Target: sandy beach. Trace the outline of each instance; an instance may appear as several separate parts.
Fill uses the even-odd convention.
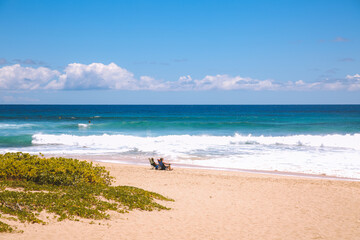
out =
[[[46,225],[17,223],[18,228],[24,230],[25,233],[0,234],[0,239],[153,239],[329,239],[359,239],[360,233],[360,182],[323,179],[315,179],[296,177],[210,170],[176,168],[172,171],[155,171],[146,166],[135,166],[119,164],[102,163],[116,178],[114,185],[130,185],[153,191],[174,199],[176,202],[162,202],[172,210],[166,211],[135,211],[125,214],[113,213],[110,220],[95,221],[92,225],[86,220],[78,222],[70,221],[59,222],[52,220]]]

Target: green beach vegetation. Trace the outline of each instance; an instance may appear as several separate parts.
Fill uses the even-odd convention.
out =
[[[58,157],[46,158],[42,155],[33,155],[19,152],[13,153],[0,154],[0,232],[13,232],[14,228],[1,220],[5,219],[14,221],[47,224],[39,218],[40,214],[43,210],[54,215],[59,221],[66,219],[78,221],[81,218],[97,220],[110,218],[109,211],[113,211],[124,213],[134,209],[144,210],[148,211],[170,209],[156,202],[156,200],[174,201],[156,193],[143,190],[139,188],[128,186],[111,186],[113,178],[110,174],[104,167],[95,165],[92,162],[82,161],[75,159]]]

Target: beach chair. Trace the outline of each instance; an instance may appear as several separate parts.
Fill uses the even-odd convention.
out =
[[[159,165],[155,163],[154,158],[149,158],[149,161],[151,165],[153,168],[153,169],[157,170],[159,166]]]
[[[161,158],[159,159],[158,160],[159,165],[160,169],[158,170],[172,170],[171,168],[171,164],[167,163],[163,163],[163,159]]]

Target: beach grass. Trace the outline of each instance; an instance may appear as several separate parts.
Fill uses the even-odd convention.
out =
[[[0,219],[12,219],[23,222],[47,224],[39,218],[40,213],[44,210],[49,213],[53,213],[59,221],[66,219],[77,220],[81,218],[98,220],[103,219],[109,219],[109,210],[116,211],[120,213],[124,213],[134,209],[144,210],[148,211],[170,209],[154,201],[157,200],[174,201],[156,193],[147,191],[139,188],[128,186],[111,186],[113,178],[105,168],[100,166],[96,166],[91,162],[81,161],[69,158],[46,158],[41,155],[33,155],[19,152],[17,153],[8,153],[0,155]],[[15,229],[8,224],[0,220],[0,232],[11,232]]]

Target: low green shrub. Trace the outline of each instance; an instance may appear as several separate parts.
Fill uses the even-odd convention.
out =
[[[109,185],[113,179],[105,168],[100,166],[93,166],[93,162],[80,161],[76,159],[58,157],[46,158],[42,156],[32,155],[25,153],[20,152],[16,153],[12,153],[0,154],[0,179],[25,180],[34,182],[38,184],[50,184],[60,186],[65,186],[76,185],[84,183],[101,184]]]
[[[110,186],[112,178],[109,173],[104,167],[95,166],[91,163],[74,159],[62,158],[46,158],[39,156],[21,153],[7,153],[0,156],[0,212],[4,214],[15,216],[18,221],[25,222],[46,224],[38,218],[39,213],[44,210],[57,216],[59,221],[66,219],[77,220],[77,217],[97,220],[110,218],[108,212],[110,210],[123,213],[133,209],[137,209],[150,211],[154,210],[169,209],[164,206],[155,202],[154,199],[169,201],[174,201],[158,194],[134,187],[126,186]],[[13,228],[6,223],[0,222],[0,232],[12,232]]]
[[[11,226],[5,223],[0,221],[0,232],[13,232],[14,230]]]

